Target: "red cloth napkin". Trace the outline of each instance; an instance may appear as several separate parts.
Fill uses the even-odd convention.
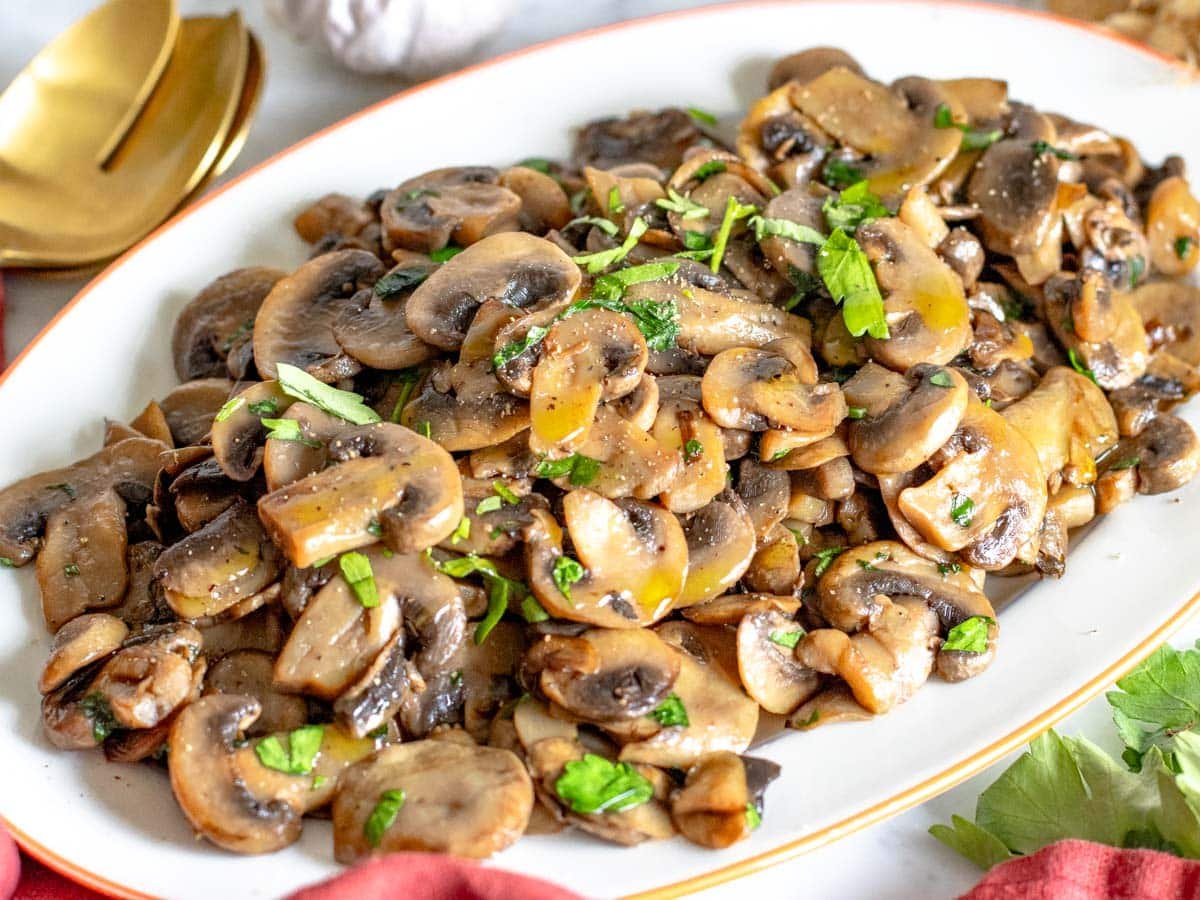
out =
[[[992,869],[962,900],[1200,900],[1200,863],[1151,850],[1123,850],[1079,840],[1065,840],[1042,849],[1034,854],[1007,862]]]

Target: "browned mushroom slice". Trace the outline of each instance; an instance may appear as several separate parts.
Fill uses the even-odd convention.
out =
[[[1183,420],[1170,414],[1160,414],[1152,420],[1140,434],[1119,444],[1113,455],[1116,460],[1136,460],[1137,492],[1144,494],[1157,494],[1177,489],[1191,480],[1200,466],[1200,442],[1191,426]]]
[[[685,112],[677,108],[669,107],[656,112],[634,111],[624,119],[606,118],[592,121],[578,132],[572,156],[574,162],[581,167],[589,165],[599,168],[611,168],[625,163],[648,162],[661,168],[672,170],[681,163],[684,151],[695,144],[703,136],[692,118]]]
[[[653,632],[646,629],[591,629],[576,639],[589,643],[595,652],[595,667],[587,666],[588,671],[579,671],[572,665],[558,663],[565,655],[543,654],[548,657],[540,675],[539,686],[545,696],[573,715],[590,722],[636,719],[648,715],[667,698],[679,674],[679,655],[669,647]]]
[[[104,613],[94,613],[77,617],[66,624],[55,634],[50,653],[39,681],[38,688],[41,693],[46,694],[62,685],[70,676],[119,649],[128,634],[128,627],[120,618]]]
[[[335,856],[339,862],[349,863],[375,852],[413,851],[438,852],[479,859],[486,858],[514,843],[526,829],[533,805],[533,787],[522,760],[509,751],[442,741],[418,741],[386,747],[342,774],[333,809]],[[395,814],[378,835],[364,827],[388,792],[395,792]]]
[[[527,752],[532,751],[534,745],[543,740],[553,738],[575,741],[579,738],[579,727],[573,722],[559,717],[551,716],[545,703],[528,694],[518,701],[513,712],[513,724],[521,747]]]
[[[423,431],[427,429],[432,439],[448,451],[485,450],[517,436],[528,446],[527,430],[530,423],[529,405],[527,401],[506,392],[493,374],[481,373],[457,389],[451,387],[452,372],[443,367],[436,369],[425,381],[420,393],[405,407],[400,421],[408,427]]]
[[[722,430],[706,415],[701,400],[701,379],[695,376],[679,375],[659,379],[660,402],[651,431],[654,440],[665,450],[679,453],[683,464],[668,487],[661,491],[661,501],[672,512],[683,514],[702,508],[724,489],[727,468]]]
[[[197,626],[203,635],[203,644],[206,657],[216,660],[229,653],[244,649],[260,650],[276,655],[282,647],[285,639],[284,624],[286,618],[278,604],[265,605],[243,617],[234,620],[224,619],[213,624]]]
[[[792,491],[791,481],[787,472],[769,468],[748,457],[740,462],[735,490],[744,503],[758,537],[762,538],[788,515]]]
[[[788,190],[771,199],[763,213],[765,218],[784,220],[811,228],[820,233],[825,231],[826,225],[821,199],[802,187]],[[767,235],[760,243],[763,255],[781,275],[791,279],[793,270],[816,276],[816,245],[792,240],[776,235]]]
[[[101,701],[117,728],[148,729],[160,725],[177,709],[191,699],[205,671],[205,661],[198,658],[202,641],[199,631],[186,624],[173,624],[145,632],[131,639],[106,662],[88,689],[88,695]]]
[[[913,77],[902,79],[889,88],[842,66],[834,66],[810,81],[792,86],[792,103],[842,143],[869,158],[860,165],[874,192],[882,196],[900,195],[910,187],[927,183],[944,170],[959,149],[962,134],[956,129],[938,128],[935,123],[935,111],[942,105],[949,107],[954,118],[961,118],[961,109],[956,98],[932,81]]]
[[[781,338],[797,338],[807,346],[811,337],[811,325],[807,320],[771,305],[760,302],[747,293],[743,296],[728,296],[697,287],[685,288],[665,282],[645,282],[630,286],[626,294],[630,301],[637,299],[650,299],[660,302],[673,300],[678,304],[680,331],[678,342],[681,348],[705,355],[715,355],[725,350],[741,347],[759,348]]]
[[[820,46],[811,48],[780,58],[774,63],[768,76],[767,86],[769,90],[775,90],[790,81],[795,81],[802,84],[810,81],[836,67],[841,67],[861,76],[862,70],[856,60],[844,51],[837,48]]]
[[[120,602],[126,588],[128,575],[125,558],[127,537],[125,521],[126,505],[116,491],[110,489],[84,496],[49,515],[45,522],[45,537],[36,560],[36,567],[44,617],[48,629],[54,632],[75,617],[89,610],[116,606]]]
[[[819,684],[817,673],[796,662],[792,649],[805,632],[796,621],[773,609],[747,614],[738,625],[737,642],[738,662],[741,682],[747,693],[766,711],[782,715],[790,714],[817,691]]]
[[[330,444],[353,428],[347,421],[305,402],[293,402],[277,417],[294,421],[299,424],[298,440],[291,436],[271,437],[266,440],[262,457],[262,467],[268,491],[276,491],[301,479],[322,471],[331,463]]]
[[[578,288],[581,278],[580,270],[567,254],[552,242],[524,233],[515,232],[495,235],[480,241],[458,254],[421,284],[408,299],[405,310],[408,327],[423,341],[440,349],[453,350],[460,348],[479,306],[490,298],[520,309],[543,307],[571,298]]]
[[[463,640],[462,646],[463,728],[481,743],[487,743],[491,723],[510,702],[520,697],[522,692],[515,683],[515,673],[525,652],[528,640],[523,628],[514,622],[501,621],[496,625],[481,644],[471,640]]]
[[[685,526],[689,560],[686,580],[676,607],[688,607],[717,597],[736,584],[748,568],[755,553],[756,543],[755,526],[739,497],[731,494],[714,500],[691,516]]]
[[[356,237],[377,220],[368,204],[341,193],[331,193],[323,196],[295,217],[293,227],[301,239],[315,245],[332,234],[342,237]]]
[[[648,164],[630,164],[609,170],[586,166],[581,168],[587,188],[603,215],[626,232],[639,213],[659,213],[659,209],[652,204],[665,196],[662,184],[663,175],[659,168]],[[615,246],[615,242],[604,233],[594,228],[587,235],[585,249],[594,251]],[[668,231],[651,228],[641,240],[648,243],[658,234],[673,244],[673,238]]]
[[[164,495],[161,490],[156,497],[156,505],[161,509],[170,508],[184,531],[193,532],[204,526],[230,507],[244,491],[243,486],[227,478],[215,459],[210,457],[192,465],[181,471],[171,482]]]
[[[775,525],[758,543],[758,548],[743,577],[746,587],[753,591],[775,594],[798,593],[803,584],[798,542],[794,534],[782,525]]]
[[[207,525],[166,550],[156,560],[154,568],[156,577],[164,586],[166,600],[181,618],[193,620],[211,618],[264,589],[275,580],[280,568],[279,554],[264,530],[252,507],[240,498],[227,510]]]
[[[206,378],[185,383],[172,390],[159,404],[177,447],[185,447],[202,443],[208,435],[215,416],[229,397],[234,385],[224,378]]]
[[[463,477],[464,516],[470,523],[463,534],[457,531],[439,544],[442,549],[490,557],[503,555],[514,549],[520,541],[523,529],[530,524],[532,509],[549,509],[549,503],[542,495],[531,491],[528,482],[505,479],[479,479]]]
[[[872,714],[856,701],[853,694],[845,684],[834,684],[800,706],[788,720],[789,727],[805,730],[822,725],[848,721],[859,721],[872,718]]]
[[[342,349],[335,338],[333,328],[340,311],[359,290],[373,286],[386,271],[376,256],[363,250],[349,249],[323,254],[307,262],[277,283],[262,303],[255,323],[253,340],[255,364],[263,378],[275,378],[277,363],[287,363],[306,370],[323,365],[342,354]],[[355,374],[356,365],[342,374]]]
[[[1102,274],[1093,270],[1075,274],[1062,273],[1047,280],[1044,286],[1044,316],[1054,334],[1070,353],[1076,353],[1076,362],[1091,372],[1100,387],[1109,390],[1130,385],[1146,371],[1149,357],[1149,343],[1141,318],[1127,295],[1113,290]],[[1086,341],[1077,331],[1073,321],[1077,314],[1094,329]]]
[[[601,464],[586,487],[602,496],[613,499],[632,496],[641,499],[650,499],[664,493],[676,483],[683,464],[681,455],[664,446],[644,430],[621,416],[608,404],[599,407],[585,439],[576,452]],[[574,486],[568,474],[552,480],[562,488],[569,489]]]
[[[437,350],[419,339],[408,329],[405,308],[408,297],[439,266],[426,258],[412,254],[380,278],[371,291],[360,291],[352,298],[352,302],[341,306],[333,325],[334,337],[345,352],[364,365],[379,369],[392,370],[418,365],[436,357]]]
[[[556,322],[545,335],[539,360],[533,369],[530,388],[531,449],[538,453],[569,454],[585,441],[601,401],[622,397],[636,388],[645,370],[647,351],[644,337],[629,317],[604,309],[588,309]]]
[[[896,504],[906,520],[930,543],[946,551],[959,552],[964,562],[989,570],[1000,569],[1031,549],[1029,544],[1043,519],[1047,497],[1046,478],[1036,452],[1026,437],[997,413],[972,398],[958,430],[934,460],[936,473],[925,482],[903,489]]]
[[[829,436],[846,415],[846,406],[840,387],[833,383],[816,383],[816,363],[802,343],[792,340],[775,342],[760,350],[740,348],[723,351],[713,359],[703,377],[702,394],[705,411],[720,426],[755,431],[778,427],[815,440]]]
[[[877,281],[884,296],[884,306],[890,337],[886,339],[867,337],[867,348],[877,361],[897,371],[905,371],[921,362],[944,366],[969,345],[971,338],[970,311],[965,299],[961,279],[928,247],[922,243],[914,231],[897,219],[888,218],[874,221],[857,229],[857,239],[873,265]]]
[[[227,654],[209,668],[205,678],[204,693],[240,694],[252,697],[259,702],[262,711],[259,718],[245,730],[252,737],[278,731],[290,731],[306,724],[308,712],[307,703],[302,697],[281,693],[273,684],[274,656],[261,650],[242,649]]]
[[[374,523],[379,523],[388,545],[400,553],[426,549],[448,536],[458,525],[463,513],[461,478],[451,456],[438,445],[401,426],[387,423],[350,427],[330,443],[329,454],[335,465],[270,493],[259,499],[258,508],[262,521],[294,565],[303,568],[320,559],[372,543]]]
[[[673,793],[671,799],[672,820],[683,836],[697,845],[715,849],[723,849],[749,836],[751,830],[748,811],[754,804],[747,782],[747,773],[740,756],[728,751],[719,751],[701,757],[687,772],[685,784]]]
[[[522,202],[518,195],[497,184],[498,171],[485,167],[462,167],[435,170],[408,180],[383,197],[380,212],[384,250],[402,248],[427,254],[445,247],[452,241],[460,246],[467,246],[495,233],[516,231]]]
[[[137,417],[130,422],[130,427],[138,434],[160,441],[169,447],[174,447],[174,438],[170,430],[170,426],[161,407],[157,402],[151,401]]]
[[[611,402],[610,406],[620,416],[644,431],[650,431],[657,416],[660,399],[660,393],[656,378],[651,373],[644,373],[632,392]]]
[[[1129,300],[1140,317],[1156,353],[1166,352],[1192,367],[1200,367],[1200,287],[1181,281],[1155,281],[1140,286],[1130,294]]]
[[[980,210],[979,224],[985,245],[994,252],[1020,257],[1034,253],[1041,244],[1051,241],[1053,229],[1062,227],[1055,216],[1060,160],[1051,152],[1038,152],[1040,146],[1028,139],[1014,138],[1000,141],[986,149],[968,184],[967,199]]]
[[[206,287],[186,305],[176,318],[172,339],[172,352],[176,373],[183,382],[201,378],[224,377],[227,373],[226,359],[235,342],[248,337],[252,330],[258,310],[263,300],[277,281],[285,275],[283,271],[264,267],[251,267],[236,270],[220,277]]]
[[[1172,176],[1161,181],[1155,188],[1146,207],[1146,234],[1149,245],[1150,260],[1153,268],[1168,276],[1177,277],[1185,275],[1195,268],[1200,258],[1200,202],[1192,194],[1186,180],[1180,176]]]
[[[266,429],[261,423],[262,418],[278,418],[284,414],[294,401],[273,380],[250,385],[237,394],[225,413],[215,419],[211,427],[211,439],[213,454],[225,475],[237,482],[249,481],[258,470],[263,458]]]
[[[809,182],[834,141],[813,119],[799,110],[793,102],[792,84],[783,84],[754,102],[740,124],[736,144],[739,155],[755,168],[788,187],[794,187]]]
[[[561,229],[572,219],[572,213],[568,197],[559,182],[550,175],[524,165],[517,165],[503,171],[499,177],[500,185],[516,194],[521,199],[521,209],[518,217],[522,230],[541,236],[551,229]]]
[[[1006,421],[1026,437],[1035,450],[1052,489],[1056,490],[1061,480],[1077,486],[1090,485],[1096,478],[1096,460],[1114,446],[1118,437],[1116,420],[1104,394],[1090,379],[1068,368],[1059,366],[1047,371],[1039,385],[1027,396],[1005,408],[1002,414]]]
[[[647,739],[626,744],[621,750],[620,759],[634,763],[644,763],[657,766],[686,768],[706,754],[723,750],[741,754],[748,746],[757,727],[759,706],[742,691],[738,678],[731,636],[720,636],[730,644],[722,650],[732,656],[730,672],[714,656],[701,637],[705,629],[688,623],[672,623],[659,631],[662,637],[680,650],[680,669],[673,690],[686,711],[688,724],[666,727]]]
[[[688,607],[682,612],[683,618],[700,625],[737,625],[748,616],[765,612],[778,612],[791,619],[799,610],[802,602],[794,596],[781,596],[757,593],[748,594],[729,594]]]
[[[657,505],[626,499],[612,501],[583,488],[569,492],[563,499],[564,522],[584,573],[573,580],[579,573],[562,551],[562,531],[552,517],[544,512],[533,510],[534,523],[526,530],[526,550],[531,587],[538,600],[554,616],[610,628],[634,628],[650,624],[665,615],[682,591],[687,565],[687,542],[682,528],[673,515]]]
[[[214,693],[189,705],[177,717],[171,729],[168,756],[172,788],[185,816],[197,832],[222,848],[241,853],[262,853],[275,851],[295,842],[301,833],[303,804],[295,778],[261,765],[253,748],[241,742],[242,731],[251,726],[260,713],[258,702],[250,697]]]
[[[846,402],[862,411],[859,418],[849,423],[847,441],[853,461],[863,470],[877,475],[910,471],[926,460],[949,439],[959,426],[968,402],[968,385],[958,370],[920,364],[901,376],[869,361],[843,386]]]
[[[817,671],[842,678],[853,693],[855,700],[871,713],[880,714],[909,699],[929,677],[934,664],[938,630],[938,616],[922,600],[901,598],[894,601],[880,594],[873,599],[878,608],[864,631],[851,635],[832,628],[813,631],[802,637],[796,647],[796,656],[801,664]]]

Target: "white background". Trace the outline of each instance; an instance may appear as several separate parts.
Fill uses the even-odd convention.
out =
[[[704,897],[765,896],[773,897],[864,898],[951,897],[968,889],[981,874],[926,834],[929,825],[947,821],[952,813],[972,815],[976,794],[999,774],[998,766],[942,796],[878,826],[793,861],[705,893]],[[269,20],[257,0],[178,0],[183,14],[222,14],[237,5],[265,47],[268,61],[266,86],[256,122],[246,147],[226,179],[309,134],[407,86],[396,79],[360,76],[341,70],[320,53],[296,44]],[[685,0],[525,0],[507,28],[478,51],[479,59],[584,28],[667,10],[703,5]],[[86,0],[0,0],[0,86],[16,74],[34,52],[92,5]],[[84,283],[78,278],[6,275],[7,309],[5,350],[10,360]],[[1116,749],[1106,703],[1100,698],[1059,727],[1066,732],[1084,734],[1110,749]],[[1193,621],[1177,636],[1176,645],[1189,646],[1200,634],[1200,625]],[[616,850],[613,864],[621,864]],[[781,54],[793,48],[781,45]]]

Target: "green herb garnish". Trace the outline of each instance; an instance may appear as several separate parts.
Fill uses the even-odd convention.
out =
[[[703,454],[704,448],[703,444],[698,440],[694,439],[690,439],[684,443],[684,455],[686,460],[691,461],[699,457]]]
[[[774,236],[781,237],[799,243],[806,243],[820,246],[826,240],[825,236],[811,227],[785,219],[765,218],[756,214],[749,219],[748,224],[754,230],[756,241],[762,241],[765,237]]]
[[[753,831],[758,829],[761,825],[762,821],[760,812],[753,803],[747,803],[745,813],[746,823],[749,830]]]
[[[776,630],[769,633],[769,639],[774,643],[789,649],[794,649],[800,640],[807,633],[801,628],[795,630],[783,631]]]
[[[314,449],[322,446],[319,441],[305,437],[300,424],[298,420],[281,418],[262,418],[261,423],[269,430],[265,439],[297,442]]]
[[[1194,244],[1194,239],[1189,236],[1181,236],[1175,240],[1173,245],[1175,254],[1180,260],[1185,260],[1189,255]]]
[[[738,220],[748,218],[758,212],[757,206],[740,204],[735,196],[730,195],[727,201],[726,207],[722,221],[713,244],[713,253],[710,263],[710,268],[713,273],[719,272],[728,241],[732,231],[733,226]]]
[[[828,197],[823,204],[822,209],[828,228],[832,230],[839,228],[851,234],[860,226],[879,218],[890,217],[892,213],[870,189],[866,181],[860,181],[840,192],[838,197]]]
[[[550,618],[548,614],[545,610],[532,595],[527,595],[522,601],[520,607],[522,615],[526,622],[531,624],[547,620]]]
[[[486,497],[477,504],[475,511],[477,515],[482,515],[502,509],[503,500],[498,496],[492,495]]]
[[[940,104],[935,112],[934,123],[937,128],[956,128],[962,132],[961,149],[966,151],[983,150],[1003,137],[1002,129],[983,130],[973,129],[969,124],[953,122],[952,113],[948,105]]]
[[[1036,157],[1049,153],[1061,160],[1070,161],[1074,161],[1080,159],[1077,155],[1061,148],[1056,147],[1043,140],[1037,140],[1030,144],[1031,148]]]
[[[522,499],[510,489],[502,481],[493,481],[493,490],[504,502],[510,505],[519,505]]]
[[[62,492],[71,499],[75,499],[77,495],[76,491],[73,486],[67,483],[57,483],[45,486],[47,490],[57,490]]]
[[[516,166],[529,168],[547,175],[551,174],[551,165],[550,161],[544,158],[535,158],[531,157],[519,161]]]
[[[868,259],[855,240],[840,229],[835,229],[816,254],[818,271],[835,302],[841,305],[844,322],[851,335],[857,337],[867,334],[874,338],[885,339],[890,336],[886,321],[883,300]]]
[[[964,620],[951,628],[946,639],[941,648],[942,651],[960,651],[979,654],[985,652],[987,648],[989,626],[995,624],[994,619],[984,616],[974,616]]]
[[[584,224],[590,225],[598,228],[606,234],[615,237],[619,232],[618,226],[609,219],[595,216],[582,216],[574,219],[567,223],[564,229],[575,225]]]
[[[93,692],[84,697],[80,702],[80,711],[92,722],[92,735],[96,743],[101,743],[120,727],[116,719],[105,695],[99,692]]]
[[[382,793],[374,808],[364,824],[364,836],[371,847],[378,848],[381,844],[385,833],[395,821],[399,812],[405,801],[405,792],[401,790],[387,790]]]
[[[578,486],[585,486],[591,483],[599,472],[600,461],[579,453],[573,453],[569,456],[558,460],[542,459],[535,468],[535,474],[539,477],[549,479],[568,477],[571,484]]]
[[[452,545],[456,545],[462,540],[469,539],[471,528],[471,521],[469,517],[463,515],[458,525],[452,533],[450,539]]]
[[[448,245],[444,247],[433,251],[429,254],[432,261],[439,263],[445,263],[460,253],[463,252],[464,248],[452,245]]]
[[[337,389],[321,382],[303,370],[286,363],[278,363],[277,368],[278,385],[289,396],[312,404],[328,413],[357,425],[371,424],[381,421],[379,414],[363,403],[363,397],[356,393]]]
[[[946,577],[947,575],[959,573],[962,569],[961,563],[956,562],[949,563],[937,563],[937,570],[942,577]]]
[[[1136,255],[1129,260],[1130,266],[1129,284],[1131,288],[1136,287],[1145,272],[1146,262],[1144,258],[1140,255]]]
[[[273,398],[268,398],[263,400],[253,402],[249,404],[248,409],[251,413],[261,417],[266,416],[276,416],[278,412],[278,402]]]
[[[238,396],[227,400],[220,408],[214,417],[214,422],[225,422],[246,402],[245,398]]]
[[[962,528],[969,528],[973,522],[975,503],[969,496],[956,493],[952,495],[950,514],[953,521]]]
[[[620,246],[592,253],[572,257],[573,261],[580,265],[585,266],[588,273],[594,275],[599,273],[606,268],[623,260],[636,246],[640,238],[647,231],[648,226],[644,219],[640,217],[635,218],[628,235]]]
[[[844,160],[835,158],[826,163],[821,179],[830,187],[837,189],[845,188],[864,179],[864,172]]]
[[[1140,464],[1141,460],[1139,454],[1134,456],[1125,458],[1108,467],[1111,471],[1119,471],[1133,468]]]
[[[595,754],[588,753],[581,759],[567,762],[563,773],[555,782],[555,792],[575,813],[589,814],[624,811],[645,803],[652,799],[654,793],[652,783],[626,762],[615,763]]]
[[[929,375],[928,381],[932,385],[948,389],[954,387],[954,382],[952,377],[948,371],[944,369],[938,369]]]
[[[1068,348],[1068,359],[1073,369],[1080,374],[1084,375],[1094,383],[1098,383],[1094,372],[1088,367],[1083,364],[1075,348]]]
[[[421,373],[419,369],[414,367],[410,367],[396,371],[392,380],[400,385],[400,390],[389,417],[390,422],[398,424],[404,408],[407,404],[417,383],[420,379]]]
[[[867,408],[855,406],[848,406],[847,418],[854,420],[859,420],[865,417]]]
[[[691,200],[687,197],[678,193],[674,188],[667,187],[667,198],[659,198],[654,203],[659,207],[677,213],[683,220],[703,218],[710,216],[710,210],[706,207]]]
[[[648,715],[664,727],[688,727],[690,723],[685,707],[680,697],[674,693],[670,693],[659,706]]]
[[[387,300],[414,289],[425,281],[430,273],[427,269],[420,267],[410,267],[395,270],[386,274],[375,283],[373,290],[376,297]]]
[[[273,735],[264,738],[255,745],[255,753],[261,764],[265,767],[291,775],[302,775],[311,773],[322,744],[324,732],[324,725],[306,725],[292,731],[286,735],[287,745],[286,749],[278,737]]]
[[[622,214],[625,210],[625,206],[621,197],[620,190],[616,185],[609,189],[608,198],[608,207],[610,212],[614,214]]]
[[[555,560],[552,571],[552,578],[557,588],[568,601],[573,603],[571,595],[571,586],[584,578],[586,571],[582,564],[569,556],[563,555]]]
[[[68,564],[63,567],[64,576],[69,577],[78,577],[81,573],[79,566],[75,564]]]
[[[692,118],[705,125],[712,126],[716,126],[718,121],[716,116],[704,110],[694,107],[688,107],[687,112]]]
[[[697,168],[692,177],[698,181],[703,181],[712,176],[726,171],[727,167],[725,161],[713,159],[706,162]]]
[[[360,552],[353,551],[340,555],[339,566],[343,577],[351,589],[359,603],[365,608],[378,607],[380,602],[378,591],[369,558]]]
[[[820,577],[830,566],[835,558],[848,549],[844,547],[832,547],[816,551],[813,556],[819,561],[814,571],[815,577]]]

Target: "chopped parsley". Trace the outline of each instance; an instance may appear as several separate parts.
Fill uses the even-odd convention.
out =
[[[717,117],[711,113],[696,107],[688,107],[687,112],[691,117],[702,124],[715,127],[718,123]]]
[[[761,814],[756,806],[752,802],[746,803],[745,814],[747,828],[752,831],[757,830],[761,825],[762,821]]]
[[[1181,236],[1175,240],[1173,245],[1175,254],[1180,260],[1184,260],[1188,257],[1195,242],[1193,238],[1189,236]]]
[[[962,569],[961,563],[956,562],[949,563],[937,563],[937,570],[942,577],[952,574],[958,574]]]
[[[569,456],[558,460],[542,459],[535,468],[535,474],[539,477],[549,479],[568,477],[570,484],[578,486],[585,486],[591,483],[599,472],[600,461],[579,453],[573,453]]]
[[[789,649],[794,649],[800,640],[806,633],[801,627],[795,630],[783,631],[777,630],[769,633],[769,637],[770,641],[776,644]]]
[[[625,268],[598,277],[592,287],[592,300],[619,300],[626,288],[632,285],[665,279],[675,274],[681,265],[677,262],[667,260],[653,262]],[[590,308],[587,300],[574,303],[561,314],[564,318],[582,309]],[[628,308],[618,308],[618,312],[628,311]]]
[[[984,616],[974,616],[964,620],[951,628],[946,639],[941,648],[942,651],[962,651],[976,654],[985,652],[987,648],[989,626],[995,623],[994,619]]]
[[[836,547],[826,548],[815,552],[814,557],[818,562],[813,574],[818,578],[826,572],[835,558],[844,552],[847,547]]]
[[[827,238],[819,232],[809,226],[783,219],[767,218],[754,214],[747,223],[754,230],[756,241],[762,241],[765,237],[774,236],[781,237],[799,243],[806,243],[820,246]]]
[[[569,761],[555,783],[555,792],[575,813],[588,814],[625,811],[652,800],[654,792],[651,782],[626,762],[613,762],[595,754],[587,753],[582,759]]]
[[[687,727],[691,724],[681,697],[674,693],[670,693],[659,706],[648,715],[664,727]]]
[[[866,181],[859,181],[844,190],[836,197],[827,197],[823,204],[822,209],[829,230],[841,229],[851,235],[861,225],[866,224],[879,218],[890,217],[892,213],[870,189]]]
[[[1041,156],[1049,153],[1061,160],[1068,161],[1074,161],[1080,159],[1077,155],[1061,148],[1056,147],[1043,140],[1038,140],[1031,143],[1030,146],[1035,156]]]
[[[81,573],[79,566],[75,564],[68,564],[63,567],[64,576],[69,577],[78,577]]]
[[[528,598],[528,590],[525,584],[501,575],[493,562],[472,553],[461,557],[434,564],[439,571],[454,578],[463,578],[473,574],[481,575],[489,586],[488,608],[484,619],[477,625],[474,635],[474,642],[478,645],[484,641],[508,609],[510,598],[522,598],[522,611],[525,612],[524,600]]]
[[[1134,455],[1134,456],[1125,458],[1115,463],[1109,467],[1109,470],[1116,471],[1124,470],[1133,468],[1140,464],[1141,460],[1140,456]]]
[[[432,439],[432,430],[431,423],[427,420],[419,423],[417,430],[421,435],[427,439]]]
[[[522,601],[520,606],[521,613],[526,622],[531,624],[547,620],[550,618],[548,614],[536,599],[531,595],[527,595]]]
[[[420,377],[420,370],[414,367],[397,370],[393,378],[394,383],[400,384],[400,390],[389,417],[389,421],[393,423],[399,423],[404,408],[407,404]]]
[[[531,325],[524,338],[507,344],[494,354],[492,361],[494,366],[497,370],[541,342],[549,331],[545,326]]]
[[[713,244],[713,253],[710,263],[710,268],[713,273],[719,272],[728,241],[734,224],[739,220],[752,216],[758,212],[757,207],[740,203],[735,196],[730,195],[727,201],[726,207],[722,221]],[[722,172],[725,165],[721,162]]]
[[[92,735],[96,743],[101,743],[120,727],[105,695],[99,692],[93,692],[84,697],[80,702],[80,709],[84,716],[92,722]]]
[[[500,496],[492,495],[486,497],[477,504],[474,512],[478,515],[482,515],[502,509],[503,502]]]
[[[269,430],[265,439],[297,442],[314,449],[321,447],[321,442],[305,437],[298,420],[281,418],[262,418],[261,423]]]
[[[1068,359],[1073,369],[1080,374],[1085,376],[1094,383],[1098,383],[1094,372],[1081,361],[1075,348],[1068,348]]]
[[[57,490],[62,492],[68,497],[74,500],[77,495],[73,486],[67,483],[56,483],[46,486],[46,490]]]
[[[378,848],[381,844],[385,833],[394,823],[400,810],[405,803],[405,792],[401,790],[388,790],[383,792],[364,824],[364,836],[371,848]]]
[[[679,215],[683,220],[703,218],[710,216],[710,210],[706,207],[693,201],[689,198],[678,193],[674,188],[667,187],[667,198],[659,198],[654,203],[659,207]]]
[[[956,493],[952,495],[950,515],[952,520],[962,528],[969,528],[973,522],[975,507],[974,501],[967,495]]]
[[[611,237],[615,237],[619,232],[618,226],[609,219],[595,216],[581,216],[570,221],[564,228],[569,228],[576,225],[584,224],[596,227]]]
[[[286,750],[282,741],[274,735],[263,738],[254,746],[255,753],[261,764],[268,768],[291,775],[311,774],[322,743],[324,734],[324,725],[306,725],[292,731],[286,735],[287,745]]]
[[[828,160],[823,170],[822,179],[827,186],[837,189],[843,189],[864,179],[864,172],[843,159],[835,159]]]
[[[0,567],[7,568],[15,568],[15,564],[13,560],[7,557],[0,557]]]
[[[698,458],[704,453],[704,446],[699,440],[693,439],[689,439],[684,445],[684,455],[688,462]]]
[[[573,261],[582,266],[586,267],[587,272],[594,275],[599,273],[606,268],[623,260],[635,247],[648,228],[646,221],[639,216],[635,219],[625,240],[620,246],[596,252],[572,257]]]
[[[1140,255],[1136,255],[1130,259],[1129,263],[1130,267],[1129,284],[1131,288],[1135,287],[1140,281],[1145,272],[1146,264],[1144,257]]]
[[[848,406],[847,418],[854,420],[858,420],[864,418],[866,414],[866,408],[855,406]]]
[[[608,207],[610,212],[614,214],[622,214],[625,210],[625,206],[621,196],[620,190],[616,185],[609,189],[608,198]]]
[[[698,181],[703,181],[713,175],[725,172],[727,169],[726,163],[718,159],[714,159],[706,162],[697,168],[692,177]]]
[[[253,402],[249,404],[248,409],[250,412],[261,417],[266,416],[274,416],[278,414],[278,402],[273,398],[268,398],[263,400]]]
[[[471,521],[469,517],[463,515],[458,525],[452,533],[450,539],[452,545],[456,545],[462,540],[469,539],[471,530]]]
[[[476,645],[481,645],[508,610],[512,583],[509,579],[501,577],[491,581],[489,585],[488,606],[484,617],[477,626],[473,638]]]
[[[519,505],[521,501],[520,497],[517,495],[501,481],[493,481],[493,490],[504,502],[510,505]]]
[[[969,124],[954,122],[949,105],[943,103],[938,106],[935,112],[934,123],[936,128],[956,128],[962,132],[961,149],[967,151],[982,150],[1001,139],[1003,131],[999,129],[985,130],[973,129]]]
[[[952,377],[948,371],[944,369],[939,369],[930,374],[928,379],[929,383],[935,386],[948,389],[954,387],[954,382]]]
[[[429,254],[432,261],[439,263],[445,263],[460,253],[463,252],[464,248],[452,245],[448,245],[444,247],[433,251]]]
[[[868,333],[873,338],[884,339],[890,336],[886,321],[882,296],[867,257],[855,240],[840,229],[835,229],[819,250],[817,256],[817,268],[835,303],[841,304],[843,318],[847,329],[852,336],[858,337]]]
[[[226,421],[246,402],[244,397],[239,396],[227,400],[220,408],[214,417],[214,422],[222,423]]]
[[[339,559],[339,566],[342,576],[363,608],[378,608],[380,602],[378,590],[373,574],[369,558],[355,550],[342,555]]]
[[[382,526],[378,519],[373,519],[368,524],[366,528],[369,534],[377,538],[383,538],[383,533]]]
[[[375,283],[373,290],[376,297],[386,300],[393,298],[414,289],[425,281],[430,274],[428,270],[422,267],[409,267],[394,270],[386,274]]]
[[[555,585],[568,602],[574,603],[571,596],[571,586],[584,578],[586,571],[582,564],[571,557],[564,555],[555,560],[552,571],[552,578]]]
[[[516,166],[529,168],[547,175],[551,173],[551,165],[550,161],[544,158],[535,158],[531,157],[522,160],[516,163]]]
[[[381,421],[379,414],[363,403],[363,397],[357,393],[340,390],[321,382],[303,370],[286,363],[278,363],[277,368],[278,383],[284,393],[296,399],[310,403],[330,414],[357,425],[371,424]]]

